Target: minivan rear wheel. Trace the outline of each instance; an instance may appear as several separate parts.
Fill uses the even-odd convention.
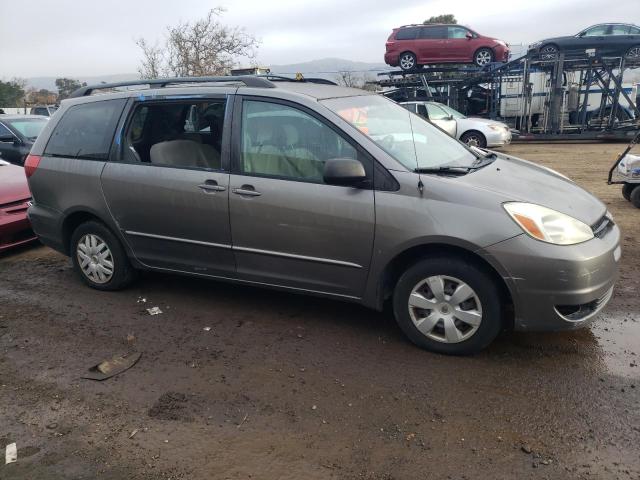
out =
[[[622,187],[622,195],[625,200],[630,201],[631,199],[631,193],[638,187],[640,187],[640,184],[634,184],[625,183]]]
[[[411,341],[422,348],[440,353],[456,355],[464,355],[476,353],[488,346],[498,335],[502,327],[502,309],[500,291],[493,278],[482,269],[474,264],[454,257],[440,257],[420,261],[406,271],[400,278],[395,288],[393,299],[394,313],[399,326]]]
[[[399,64],[400,68],[404,71],[409,71],[413,70],[417,68],[417,60],[416,55],[411,52],[403,52],[399,57]]]
[[[73,233],[70,243],[70,252],[74,267],[84,282],[91,287],[100,290],[119,290],[128,285],[135,277],[135,271],[130,263],[122,245],[112,232],[104,225],[96,221],[88,221],[78,226]]]

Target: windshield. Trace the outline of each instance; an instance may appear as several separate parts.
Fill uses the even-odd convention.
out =
[[[443,104],[439,104],[439,106],[443,109],[455,119],[462,119],[466,118],[466,116],[459,112],[448,106]]]
[[[456,166],[469,168],[477,158],[466,147],[426,121],[397,104],[383,97],[375,95],[328,99],[321,102],[370,138],[379,146],[410,170]]]
[[[39,134],[46,124],[48,120],[39,118],[26,118],[24,119],[19,119],[5,120],[11,127],[17,131],[24,137],[28,139],[32,140],[36,139]]]

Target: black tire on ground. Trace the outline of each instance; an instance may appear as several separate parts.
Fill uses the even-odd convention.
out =
[[[630,201],[636,208],[640,208],[640,188],[634,188],[630,195]]]
[[[633,190],[637,188],[640,184],[624,184],[622,187],[622,196],[626,199],[624,200],[630,201],[631,199],[631,194]]]
[[[490,48],[480,48],[474,53],[473,62],[475,64],[478,66],[483,67],[490,63],[494,62],[495,58],[494,51]]]
[[[476,146],[482,148],[486,148],[487,144],[486,138],[480,131],[471,130],[464,133],[460,138],[462,142],[470,146]]]
[[[131,265],[124,249],[117,237],[103,224],[97,221],[87,221],[76,228],[71,237],[69,251],[75,269],[78,274],[85,284],[95,289],[109,291],[122,289],[132,282],[136,276],[136,272]],[[105,244],[111,255],[111,263],[113,268],[113,272],[110,278],[102,283],[93,280],[84,272],[80,265],[79,252],[79,244],[81,240],[85,240],[88,235],[94,236]]]
[[[394,315],[401,329],[413,343],[425,349],[439,353],[454,355],[467,355],[476,353],[487,347],[496,337],[500,332],[503,326],[501,297],[499,288],[492,276],[479,266],[469,262],[455,257],[440,256],[436,258],[426,258],[418,262],[404,272],[395,286],[393,298]],[[482,319],[478,328],[469,338],[458,343],[444,343],[428,337],[418,329],[411,318],[408,302],[412,291],[417,284],[427,278],[435,275],[442,275],[456,278],[464,282],[474,290],[481,304]]]
[[[415,54],[407,51],[400,54],[398,58],[398,63],[400,67],[403,71],[409,71],[414,70],[418,68],[417,59]]]

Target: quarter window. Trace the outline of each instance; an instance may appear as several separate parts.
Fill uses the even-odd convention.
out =
[[[74,158],[103,160],[107,159],[117,123],[126,101],[125,99],[117,99],[89,103],[72,106],[66,111],[54,130],[44,151],[44,155],[69,157]]]
[[[223,98],[203,102],[170,102],[146,104],[138,104],[130,120],[122,146],[123,150],[122,154],[124,161],[180,168],[195,168],[211,170],[222,170],[221,159],[222,139],[226,102]]]
[[[324,164],[328,159],[343,158],[358,159],[357,150],[333,130],[314,117],[298,109],[285,105],[259,101],[244,100],[242,110],[240,169],[244,174],[268,176],[323,183]]]
[[[411,28],[404,28],[399,30],[396,35],[396,40],[412,40],[416,38],[420,29],[421,28],[415,27]]]

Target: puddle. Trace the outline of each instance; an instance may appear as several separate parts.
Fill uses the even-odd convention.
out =
[[[628,378],[640,379],[640,315],[632,313],[613,310],[608,310],[591,326],[591,330],[602,352],[602,359],[607,369],[610,373]]]

